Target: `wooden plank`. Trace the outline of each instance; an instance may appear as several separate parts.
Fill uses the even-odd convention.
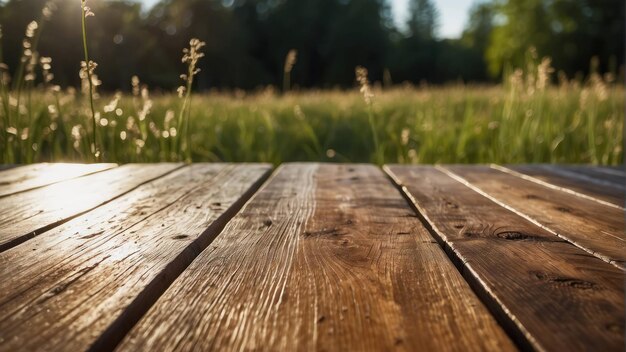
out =
[[[197,258],[131,332],[119,347],[120,351],[153,350],[181,351],[194,350],[256,350],[295,351],[310,350],[365,351],[401,349],[408,350],[510,350],[514,347],[413,213],[407,202],[377,167],[362,165],[288,164],[282,166],[274,177],[230,223],[211,246]]]
[[[21,243],[80,214],[84,213],[141,185],[157,178],[182,166],[182,164],[165,164],[139,165],[127,165],[91,175],[67,181],[58,183],[31,191],[0,198],[0,252],[4,251]]]
[[[113,168],[117,166],[116,164],[50,164],[45,163],[37,164],[27,165],[4,172],[0,173],[0,197],[1,197],[41,187],[63,181],[95,173]]]
[[[625,165],[620,165],[616,166],[602,166],[597,168],[602,172],[603,172],[616,175],[626,176],[626,170],[624,166]]]
[[[611,204],[623,208],[625,204],[625,192],[602,183],[595,183],[591,182],[577,173],[564,170],[556,166],[550,165],[522,165],[508,166],[505,167],[495,166],[495,168],[501,171],[510,173],[517,176],[523,177],[536,182],[554,186],[554,188],[559,188],[563,191],[592,199],[600,200],[600,203]]]
[[[549,188],[533,182],[484,166],[446,166],[445,168],[461,177],[496,201],[555,234],[594,255],[606,261],[621,266],[626,262],[626,240],[624,236],[625,223],[623,209],[607,206],[570,194]]]
[[[590,255],[531,222],[502,207],[451,177],[448,170],[424,166],[390,166],[385,169],[400,185],[430,228],[462,271],[464,275],[510,333],[522,346],[537,350],[583,351],[588,350],[606,351],[621,350],[624,345],[624,297],[623,274],[621,270]]]
[[[11,164],[0,164],[0,171],[3,171],[11,169],[16,167],[19,165]]]
[[[251,195],[271,169],[269,165],[250,165],[196,164],[177,171],[141,187],[85,215],[75,219],[22,245],[0,254],[0,263],[12,263],[0,267],[0,342],[0,350],[13,351],[23,350],[72,351],[111,349],[178,275],[210,242],[228,220]]]
[[[609,170],[609,169],[591,166],[567,165],[559,165],[558,168],[563,172],[568,172],[577,174],[579,178],[584,178],[586,181],[613,187],[623,191],[626,190],[626,175],[616,170]]]

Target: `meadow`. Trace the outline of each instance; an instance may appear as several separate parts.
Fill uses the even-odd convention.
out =
[[[189,129],[192,161],[260,161],[278,163],[297,160],[351,162],[448,163],[534,163],[538,162],[565,163],[620,164],[623,159],[624,88],[597,82],[584,85],[571,84],[528,92],[528,87],[480,86],[408,87],[383,90],[374,88],[371,109],[374,127],[368,121],[369,108],[358,91],[318,91],[280,95],[271,90],[247,95],[242,92],[193,95],[190,108]],[[133,96],[103,96],[96,100],[98,108],[98,137],[103,153],[101,161],[127,163],[185,160],[177,148],[177,113],[183,102],[175,94],[150,96],[145,89]],[[89,138],[91,130],[88,102],[75,91],[36,93],[22,110],[20,129],[5,131],[7,145],[2,154],[2,163],[51,161],[91,161]],[[375,148],[373,133],[377,133],[379,142]]]
[[[402,84],[370,84],[366,67],[355,68],[355,88],[350,90],[299,90],[290,73],[296,63],[296,50],[290,50],[285,61],[283,89],[267,87],[251,93],[239,90],[194,94],[194,78],[198,73],[197,63],[203,56],[204,42],[193,38],[183,53],[182,61],[186,69],[177,92],[152,94],[138,77],[132,77],[126,94],[98,92],[101,81],[97,74],[97,65],[89,55],[87,18],[95,16],[85,1],[81,0],[82,45],[84,52],[80,68],[81,88],[55,85],[53,59],[39,55],[37,48],[43,26],[52,15],[53,4],[45,4],[39,22],[31,21],[26,29],[19,66],[13,73],[3,62],[0,50],[0,163],[28,163],[49,161],[110,162],[208,161],[259,162],[315,161],[395,163],[579,163],[614,165],[623,163],[624,99],[623,72],[598,74],[599,59],[593,59],[588,77],[567,78],[563,72],[556,74],[549,58],[539,58],[536,51],[530,47],[523,68],[506,70],[502,84],[486,85],[457,84],[437,86]]]
[[[279,94],[271,88],[249,95],[241,91],[193,95],[189,107],[189,136],[192,161],[259,161],[275,163],[298,160],[303,161],[430,163],[587,163],[609,165],[622,164],[623,155],[624,88],[596,75],[584,83],[566,82],[553,86],[537,87],[537,80],[519,74],[504,85],[488,86],[457,85],[442,87],[398,87],[390,89],[372,88],[372,104],[367,105],[359,91],[314,91]],[[134,94],[96,95],[97,136],[102,152],[101,161],[125,163],[186,160],[179,147],[181,135],[177,117],[184,101],[175,94],[150,95],[148,89],[136,81]],[[53,161],[93,161],[89,143],[92,130],[88,97],[70,88],[64,91],[50,89],[45,92],[39,90],[26,94],[17,127],[4,129],[2,163]]]

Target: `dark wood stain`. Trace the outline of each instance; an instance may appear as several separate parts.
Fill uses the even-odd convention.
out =
[[[464,275],[506,329],[522,347],[539,350],[563,350],[574,351],[595,350],[610,351],[624,349],[624,274],[622,270],[597,258],[516,214],[502,207],[449,176],[441,169],[425,166],[390,166],[386,170],[399,183],[405,185],[404,190]],[[465,176],[486,190],[499,189],[500,179],[485,167],[445,167]],[[507,184],[521,196],[529,191],[511,179]],[[536,192],[559,200],[548,192]],[[449,203],[459,204],[458,208],[449,208]],[[558,218],[554,218],[553,223],[561,223]]]

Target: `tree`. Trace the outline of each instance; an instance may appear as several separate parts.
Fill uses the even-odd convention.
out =
[[[493,32],[487,54],[489,65],[489,72],[494,76],[499,76],[507,64],[520,67],[524,64],[525,55],[529,48],[534,47],[538,53],[545,53],[550,45],[549,18],[547,3],[543,0],[502,0],[495,3],[499,19],[503,24],[496,27]]]
[[[434,4],[429,0],[410,0],[409,7],[410,16],[407,25],[412,37],[424,40],[434,40],[438,26],[439,17],[438,16],[438,12]]]
[[[199,89],[222,88],[252,89],[269,84],[278,85],[282,82],[284,58],[289,50],[297,49],[299,58],[292,75],[294,85],[306,88],[339,86],[348,87],[354,83],[354,67],[361,64],[370,70],[372,80],[380,80],[384,69],[388,69],[395,83],[425,81],[440,83],[460,79],[476,81],[488,80],[487,65],[494,78],[499,78],[505,65],[522,66],[527,49],[535,47],[539,56],[551,56],[556,69],[565,71],[569,75],[588,71],[591,58],[598,55],[601,71],[617,70],[617,65],[624,62],[624,0],[482,0],[472,8],[468,25],[460,40],[436,38],[438,19],[437,10],[432,0],[411,0],[407,31],[393,27],[388,0],[161,0],[149,13],[134,1],[92,0],[90,4],[95,14],[89,21],[90,54],[99,65],[96,71],[103,83],[101,90],[130,89],[130,79],[134,74],[151,87],[171,90],[180,84],[179,75],[184,69],[180,61],[181,51],[194,36],[207,43],[200,73],[196,80]],[[43,27],[38,49],[40,56],[51,56],[55,84],[77,86],[80,82],[78,74],[82,57],[80,22],[80,2],[73,0],[55,0],[56,9]],[[50,0],[0,0],[3,58],[13,74],[19,65],[25,29],[29,22],[40,18],[42,6]],[[42,82],[40,73],[35,84]]]
[[[496,12],[493,4],[488,2],[475,3],[470,9],[468,24],[462,34],[462,41],[466,46],[474,48],[483,53],[485,52],[489,44],[494,25],[494,19]]]
[[[466,49],[463,55],[457,55],[455,62],[464,65],[462,77],[467,80],[483,80],[488,77],[486,52],[489,45],[494,26],[494,19],[496,12],[493,4],[489,2],[475,3],[470,10],[468,23],[458,44]],[[455,60],[451,56],[450,59]]]
[[[487,53],[490,73],[495,76],[499,76],[507,64],[519,67],[523,65],[525,54],[529,48],[534,47],[538,55],[552,57],[555,67],[563,70],[570,75],[580,72],[587,72],[592,57],[597,56],[603,64],[602,70],[610,69],[608,62],[624,62],[624,39],[625,2],[620,0],[499,0],[495,4],[496,16],[498,23],[493,30]]]
[[[389,48],[389,31],[385,24],[385,19],[383,15],[383,2],[379,0],[361,0],[359,1],[352,1],[340,7],[340,17],[336,18],[332,26],[327,54],[327,60],[326,81],[344,86],[350,86],[354,81],[354,69],[348,70],[357,66],[368,67],[371,80],[382,80],[383,69],[386,65],[386,59]]]
[[[413,82],[420,82],[425,80],[431,82],[439,80],[439,75],[436,69],[440,46],[435,37],[438,24],[438,15],[437,10],[433,3],[429,0],[412,0],[409,4],[410,15],[407,23],[408,31],[405,36],[396,41],[394,50],[391,55],[389,69],[396,82],[410,81]]]
[[[552,44],[546,54],[554,58],[554,65],[570,75],[588,71],[591,58],[595,56],[599,58],[602,66],[598,68],[604,71],[617,69],[614,65],[624,62],[625,12],[626,1],[620,0],[553,0],[550,8],[551,14],[551,20]]]

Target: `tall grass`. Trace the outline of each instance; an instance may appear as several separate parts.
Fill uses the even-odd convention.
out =
[[[297,60],[297,50],[291,49],[287,54],[285,58],[283,73],[283,93],[289,92],[291,88],[291,73],[295,64]]]
[[[196,95],[194,109],[189,115],[191,158],[195,161],[263,161],[278,163],[286,161],[305,160],[371,162],[382,149],[385,162],[416,163],[476,163],[481,162],[516,163],[531,162],[621,164],[623,157],[624,90],[621,85],[597,85],[591,81],[583,85],[571,81],[566,85],[547,88],[539,94],[530,95],[501,86],[456,86],[425,88],[408,87],[374,91],[376,98],[371,108],[364,104],[358,91],[317,91],[280,96],[265,92],[246,95],[231,93]],[[171,142],[176,136],[175,111],[182,103],[175,94],[151,97],[152,107],[142,122],[138,120],[133,97],[120,96],[102,97],[97,106],[105,107],[115,101],[115,107],[102,108],[99,126],[103,150],[107,150],[107,161],[122,162],[142,162],[180,160],[179,152]],[[89,120],[83,100],[77,98],[74,90],[58,92],[59,107],[50,114],[51,93],[38,92],[32,106],[40,124],[39,132],[29,136],[24,145],[39,145],[26,159],[7,159],[4,152],[2,162],[71,161],[89,160],[89,149],[86,144],[85,125]],[[380,145],[377,151],[371,139],[370,109],[374,112]]]
[[[203,161],[260,161],[278,163],[297,160],[308,161],[430,163],[526,163],[530,162],[620,164],[623,160],[624,88],[611,73],[604,76],[594,72],[584,80],[569,80],[560,74],[556,85],[549,58],[539,59],[533,51],[529,52],[526,65],[508,73],[502,84],[489,86],[459,85],[436,87],[406,85],[382,89],[379,84],[370,85],[365,68],[357,68],[357,81],[361,89],[299,92],[292,90],[290,73],[295,63],[295,51],[286,58],[283,90],[289,94],[276,95],[274,88],[250,94],[240,91],[192,95],[193,81],[204,43],[194,38],[184,52],[183,61],[188,67],[178,94],[152,95],[136,76],[131,80],[132,94],[126,97],[121,93],[102,95],[96,93],[98,81],[88,54],[85,27],[83,39],[85,48],[83,90],[54,86],[52,59],[37,60],[36,42],[38,25],[32,23],[27,31],[22,61],[11,86],[8,67],[0,62],[1,83],[0,100],[1,146],[0,163],[24,163],[46,161],[91,161],[99,151],[101,160],[110,162]],[[35,79],[37,65],[44,73],[42,78]],[[89,11],[82,0],[83,22]],[[27,94],[26,102],[19,98],[24,90]],[[22,88],[20,81],[30,82]]]
[[[95,15],[86,4],[86,0],[81,0],[81,23],[82,37],[84,56],[84,60],[81,64],[81,68],[80,75],[82,79],[87,81],[88,93],[90,108],[92,115],[92,130],[91,153],[94,157],[96,161],[100,158],[100,152],[98,148],[97,133],[97,122],[96,111],[94,105],[94,84],[93,80],[94,72],[97,66],[95,62],[90,60],[88,46],[86,23],[87,18]]]
[[[178,142],[179,149],[184,153],[186,162],[191,162],[191,145],[189,135],[189,122],[191,114],[191,97],[194,78],[200,71],[200,70],[197,66],[198,61],[205,55],[200,51],[206,44],[198,39],[195,38],[190,40],[190,47],[183,50],[183,54],[182,62],[187,65],[187,73],[180,76],[185,83],[186,84],[178,88],[179,97],[183,98],[183,104],[179,114],[178,124],[182,136],[178,138],[179,144]]]
[[[359,90],[363,97],[368,117],[368,123],[370,127],[373,144],[373,154],[372,161],[373,161],[379,164],[384,164],[384,148],[379,141],[377,124],[376,123],[375,114],[373,110],[373,101],[374,95],[372,92],[368,76],[368,70],[361,66],[355,67],[356,80],[360,86]]]

